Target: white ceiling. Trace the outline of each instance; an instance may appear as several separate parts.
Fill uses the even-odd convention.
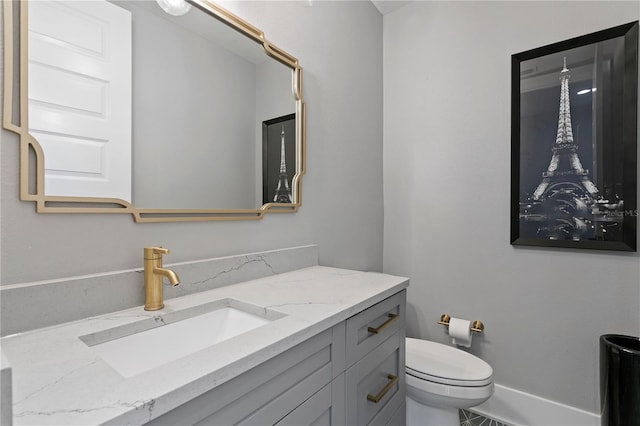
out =
[[[380,12],[383,15],[391,12],[411,2],[412,1],[398,0],[372,0],[373,3]]]

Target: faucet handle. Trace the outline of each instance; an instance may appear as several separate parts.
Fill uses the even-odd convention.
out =
[[[147,259],[154,259],[161,258],[163,254],[169,254],[169,249],[164,248],[160,247],[145,247],[144,250],[144,258]],[[159,257],[155,256],[157,255],[161,255]]]

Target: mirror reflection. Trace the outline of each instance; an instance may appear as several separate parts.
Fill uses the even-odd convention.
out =
[[[300,143],[295,121],[299,107],[292,86],[294,68],[266,54],[262,45],[216,19],[196,4],[180,17],[166,13],[156,1],[29,1],[28,40],[28,98],[29,131],[44,150],[45,196],[118,198],[140,209],[256,209],[268,202],[287,202],[287,197],[278,197],[287,186],[292,201],[293,176],[303,168],[297,161],[296,147]]]

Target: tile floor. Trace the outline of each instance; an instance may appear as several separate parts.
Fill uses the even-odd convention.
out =
[[[510,426],[508,425],[472,412],[467,410],[460,410],[460,425],[463,426]]]

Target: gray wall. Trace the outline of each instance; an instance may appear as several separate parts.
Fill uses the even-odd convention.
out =
[[[640,335],[640,278],[638,254],[514,247],[509,244],[510,137],[510,58],[512,54],[638,19],[640,2],[414,2],[384,17],[384,29],[384,189],[385,193],[384,272],[410,276],[408,334],[450,344],[444,328],[436,323],[442,313],[485,322],[486,332],[474,340],[472,351],[488,361],[494,368],[497,383],[593,412],[598,412],[598,336],[607,332]]]
[[[234,5],[236,13],[262,30],[270,41],[298,58],[304,69],[304,98],[308,105],[307,130],[307,171],[302,184],[302,207],[297,214],[275,214],[258,221],[152,224],[135,224],[129,215],[102,215],[36,214],[34,204],[18,200],[18,143],[15,134],[2,130],[1,205],[1,281],[4,285],[141,267],[142,247],[150,245],[162,245],[172,250],[165,263],[208,258],[316,243],[320,246],[319,263],[323,265],[378,271],[382,269],[382,18],[371,2],[315,2],[308,8],[305,2],[275,2],[240,2]],[[215,184],[225,184],[225,177]]]

